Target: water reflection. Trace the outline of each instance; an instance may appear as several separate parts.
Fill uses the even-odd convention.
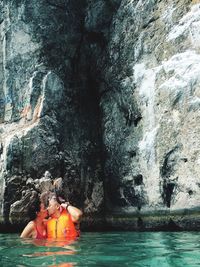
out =
[[[33,253],[25,254],[22,255],[23,257],[28,258],[42,259],[43,261],[55,263],[56,264],[51,264],[47,266],[52,267],[56,267],[54,266],[63,267],[70,267],[75,266],[75,263],[69,262],[67,262],[57,263],[57,258],[60,256],[65,256],[74,255],[76,252],[76,248],[72,244],[78,241],[70,240],[47,240],[49,239],[44,240],[24,239],[25,240],[21,240],[22,244],[31,244],[37,247],[43,248],[43,250],[41,251],[33,251]]]
[[[75,244],[78,240],[77,238],[76,240],[68,239],[70,240],[66,239],[30,239],[26,238],[28,239],[20,239],[21,243],[24,244],[31,244],[36,246],[53,247],[62,247],[70,249],[76,249],[74,248],[73,248],[73,244]]]
[[[28,257],[38,257],[49,256],[64,255],[72,255],[75,253],[72,251],[55,251],[49,252],[51,251],[47,252],[49,251],[45,252],[38,252],[31,254],[23,254],[23,256]]]
[[[50,265],[47,267],[72,267],[76,265],[73,263],[60,263],[62,264],[54,265]]]
[[[89,267],[98,266],[117,266],[152,267],[156,266],[163,267],[187,267],[200,266],[200,236],[199,232],[141,232],[117,232],[111,233],[83,233],[80,239],[75,241],[57,240],[21,240],[15,235],[0,235],[0,266],[4,266],[9,267],[18,266],[22,267],[27,266],[47,266],[51,267],[55,266],[64,267],[85,266]]]

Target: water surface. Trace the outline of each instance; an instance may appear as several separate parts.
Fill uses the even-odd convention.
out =
[[[156,267],[187,267],[200,266],[200,232],[109,232],[103,233],[82,233],[81,237],[77,240],[72,242],[63,241],[29,240],[21,240],[17,234],[0,234],[0,266],[4,267],[44,266],[57,266],[61,267],[86,266],[90,267],[97,266],[122,266],[145,267],[149,266]]]

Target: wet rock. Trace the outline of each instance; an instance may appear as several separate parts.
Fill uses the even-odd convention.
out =
[[[91,196],[91,199],[87,199],[84,204],[85,204],[84,211],[89,214],[93,214],[95,212],[99,213],[102,210],[104,202],[104,193],[103,186],[102,182],[98,182],[100,183],[95,183],[93,189]]]
[[[199,226],[197,212],[200,199],[199,172],[200,158],[199,71],[200,67],[199,42],[200,38],[199,27],[199,1],[131,1],[112,0],[106,1],[51,1],[33,0],[32,2],[18,1],[0,1],[0,144],[0,187],[0,221],[9,221],[15,205],[17,210],[22,210],[21,204],[14,204],[30,192],[50,189],[55,178],[62,177],[62,185],[57,188],[65,198],[74,204],[85,209],[85,214],[89,224],[105,222],[112,227],[123,227],[127,229],[163,229],[167,227],[194,228]]]
[[[37,193],[36,191],[26,191],[22,198],[22,199],[19,200],[10,205],[10,211],[9,215],[10,221],[10,223],[20,225],[20,224],[23,225],[27,222],[31,220],[30,219],[28,215],[28,210],[32,204],[33,204],[35,199],[36,199]]]

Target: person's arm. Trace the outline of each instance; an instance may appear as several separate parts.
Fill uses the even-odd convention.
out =
[[[28,238],[32,237],[32,234],[34,230],[34,224],[32,221],[28,223],[22,232],[20,236],[20,238]]]
[[[83,212],[79,209],[73,206],[68,202],[64,203],[62,203],[61,206],[67,210],[70,214],[73,222],[76,223],[80,222],[81,218],[82,218]]]

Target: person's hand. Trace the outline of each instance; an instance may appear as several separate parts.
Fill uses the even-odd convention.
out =
[[[60,206],[67,210],[67,209],[70,204],[69,202],[64,202],[66,203],[62,203]]]

